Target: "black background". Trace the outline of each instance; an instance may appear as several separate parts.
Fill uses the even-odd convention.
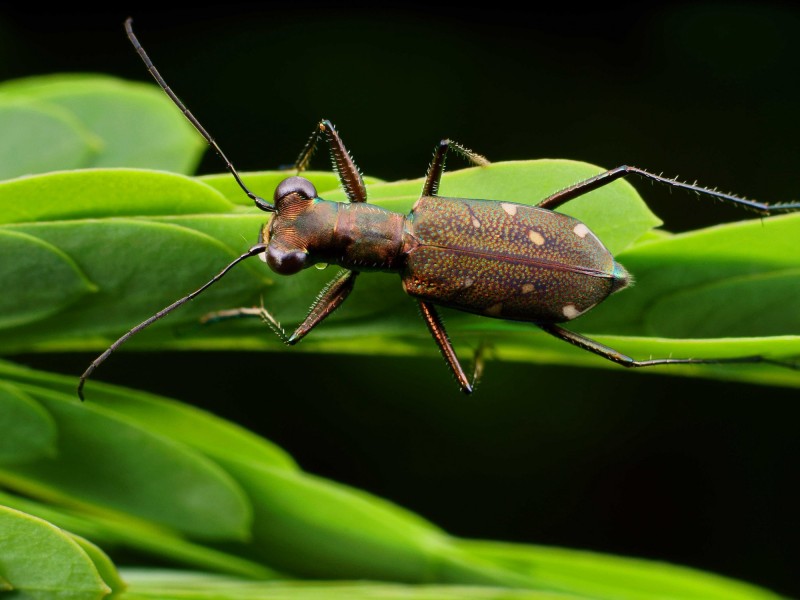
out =
[[[658,4],[645,9],[622,4],[609,9],[513,9],[494,2],[482,8],[404,4],[346,6],[306,3],[302,8],[232,3],[215,8],[196,5],[183,11],[130,7],[130,12],[85,12],[74,6],[35,13],[18,9],[0,14],[0,79],[61,71],[96,71],[144,81],[148,76],[121,31],[124,17],[133,15],[140,39],[164,75],[242,171],[291,163],[319,117],[333,119],[364,172],[388,179],[420,177],[436,141],[449,136],[495,160],[548,157],[585,160],[608,167],[628,163],[767,201],[796,199],[800,153],[798,8],[790,4],[736,3]],[[673,561],[753,581],[798,596],[798,492],[798,391],[606,370],[587,370],[491,362],[477,395],[462,398],[439,359],[231,353],[121,354],[104,365],[99,378],[147,389],[202,406],[257,430],[289,450],[307,470],[367,489],[414,510],[456,535],[559,545]],[[726,207],[638,184],[655,211],[676,231],[747,216]],[[91,358],[88,354],[16,357],[26,364],[77,375]],[[200,171],[221,172],[221,164],[209,153]]]

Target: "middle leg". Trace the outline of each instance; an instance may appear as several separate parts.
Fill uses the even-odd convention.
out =
[[[248,307],[218,311],[204,316],[200,321],[205,324],[210,324],[225,320],[240,318],[259,318],[270,327],[277,336],[287,345],[295,345],[341,305],[353,289],[358,272],[342,269],[332,281],[327,284],[319,294],[304,320],[289,336],[281,325],[263,305],[259,307]]]

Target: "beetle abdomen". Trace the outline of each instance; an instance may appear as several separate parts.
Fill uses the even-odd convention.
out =
[[[498,318],[540,322],[560,322],[575,318],[627,283],[627,274],[588,227],[574,218],[542,209],[513,203],[433,197],[422,197],[407,220],[408,234],[414,237],[415,247],[409,252],[402,276],[404,287],[409,294],[441,305]]]

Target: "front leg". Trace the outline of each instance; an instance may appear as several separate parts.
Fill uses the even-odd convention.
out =
[[[295,163],[295,167],[299,173],[307,169],[311,158],[315,151],[320,138],[324,136],[330,147],[333,167],[338,176],[340,183],[350,202],[367,202],[367,191],[360,172],[331,122],[327,119],[323,119],[312,134]]]

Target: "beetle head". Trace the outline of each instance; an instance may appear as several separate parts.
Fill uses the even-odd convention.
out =
[[[274,194],[275,216],[263,227],[258,242],[268,244],[264,258],[272,270],[278,273],[288,275],[296,273],[308,266],[308,253],[307,235],[303,234],[302,216],[313,208],[317,193],[313,183],[302,177],[294,176],[283,180],[277,187]]]

